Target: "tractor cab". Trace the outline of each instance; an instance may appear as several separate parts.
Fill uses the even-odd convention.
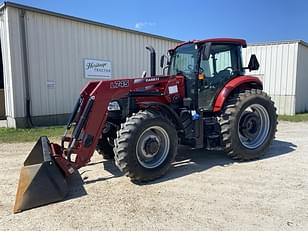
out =
[[[184,75],[186,82],[186,96],[192,100],[192,106],[195,110],[204,111],[213,111],[213,103],[218,94],[229,80],[244,74],[244,69],[242,65],[241,47],[246,47],[246,44],[244,40],[230,39],[218,40],[220,39],[214,39],[212,40],[194,41],[185,43],[178,46],[175,49],[169,50],[170,60],[168,63],[168,75]]]

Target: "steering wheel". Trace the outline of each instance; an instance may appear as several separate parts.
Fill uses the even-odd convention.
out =
[[[226,70],[231,69],[232,73],[234,70],[235,69],[231,66],[229,66],[225,68],[222,70]]]
[[[191,74],[193,71],[193,66],[191,64],[187,65],[187,67],[182,71],[187,74]]]
[[[187,70],[192,71],[193,71],[193,68],[191,64],[190,63],[187,67]],[[200,73],[203,73],[204,71],[205,70],[201,67],[199,67]]]

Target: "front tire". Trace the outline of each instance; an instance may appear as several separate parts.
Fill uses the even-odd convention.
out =
[[[275,135],[277,123],[277,118],[276,109],[273,102],[267,94],[258,89],[250,89],[235,95],[228,99],[222,111],[219,121],[221,127],[222,141],[225,152],[233,159],[241,161],[244,161],[256,159],[262,156],[264,152],[270,145]]]
[[[177,150],[177,144],[178,142],[176,129],[172,126],[172,122],[167,118],[156,112],[148,110],[140,111],[128,118],[126,122],[121,127],[115,140],[115,146],[114,150],[115,156],[115,162],[119,169],[132,179],[133,182],[144,182],[156,179],[164,175],[168,170],[174,160]]]

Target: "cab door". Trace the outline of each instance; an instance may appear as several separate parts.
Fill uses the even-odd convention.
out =
[[[237,76],[242,72],[241,68],[240,53],[240,46],[231,44],[212,44],[209,59],[206,60],[201,57],[199,73],[203,77],[198,80],[198,105],[200,111],[211,111],[216,96],[227,82],[231,79]]]

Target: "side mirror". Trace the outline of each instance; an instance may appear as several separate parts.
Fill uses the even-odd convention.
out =
[[[202,60],[208,60],[210,58],[211,44],[210,42],[209,42],[204,45],[206,46],[203,46],[202,51]]]
[[[163,68],[164,68],[165,61],[166,59],[166,65],[169,66],[170,65],[170,61],[168,57],[169,56],[163,55],[162,54],[160,61],[160,67]]]
[[[141,77],[144,78],[146,77],[147,73],[148,72],[144,71],[143,72]]]
[[[259,68],[259,63],[255,54],[252,54],[250,58],[250,60],[248,66],[249,71],[256,70],[260,69]]]
[[[165,55],[162,55],[160,61],[160,67],[163,68],[164,66],[165,59]]]

